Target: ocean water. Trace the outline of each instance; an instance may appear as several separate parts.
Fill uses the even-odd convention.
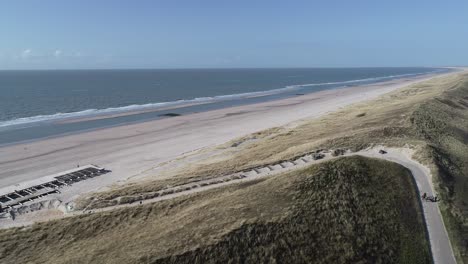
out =
[[[328,89],[385,81],[398,78],[415,76],[434,72],[447,71],[446,69],[428,68],[313,68],[309,69],[214,69],[148,70],[77,70],[55,71],[0,71],[0,144],[5,144],[108,126],[159,118],[167,112],[184,114],[230,106],[270,100]],[[146,111],[131,115],[72,123],[63,123],[62,121],[99,116],[104,117],[117,114],[138,111]]]

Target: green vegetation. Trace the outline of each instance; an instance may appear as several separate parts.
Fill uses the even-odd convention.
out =
[[[356,151],[378,144],[397,147],[408,146],[416,150],[416,158],[422,163],[430,167],[436,188],[442,198],[440,205],[458,262],[468,263],[468,151],[468,75],[461,74],[456,76],[439,78],[429,81],[418,83],[386,95],[374,100],[347,107],[318,119],[307,120],[292,128],[276,128],[256,134],[253,141],[251,136],[228,143],[216,151],[220,154],[210,155],[198,163],[192,163],[182,168],[166,172],[164,180],[149,180],[143,184],[136,184],[94,195],[88,199],[83,200],[83,207],[92,201],[95,205],[104,204],[110,200],[125,195],[139,195],[156,191],[168,185],[175,185],[230,173],[291,158],[318,149],[349,149]]]
[[[301,154],[314,149],[327,148],[331,149],[340,148],[356,151],[374,145],[380,144],[397,147],[410,146],[417,151],[417,160],[431,168],[434,184],[442,199],[440,205],[458,263],[468,263],[468,94],[468,75],[464,74],[455,77],[441,78],[427,82],[419,83],[372,101],[346,108],[339,112],[328,115],[318,120],[310,120],[295,128],[277,133],[238,151],[227,160],[195,168],[188,174],[179,173],[179,179],[197,178],[206,173],[221,174],[226,170],[263,164]]]
[[[457,85],[460,81],[460,77],[438,78],[430,82],[419,83],[398,91],[386,95],[375,100],[347,107],[340,111],[330,114],[318,119],[307,120],[293,128],[277,128],[269,130],[229,142],[224,147],[224,151],[216,150],[220,153],[215,156],[209,154],[207,159],[197,163],[192,162],[186,166],[168,172],[164,175],[163,180],[149,180],[141,184],[134,184],[106,192],[94,194],[90,199],[83,201],[85,205],[92,201],[109,200],[120,196],[137,195],[147,192],[157,191],[167,185],[175,185],[222,175],[288,159],[319,149],[351,149],[356,151],[377,144],[384,144],[390,146],[403,146],[407,144],[415,146],[425,145],[425,142],[414,129],[411,120],[412,113],[416,111],[420,105],[442,94],[447,88]],[[251,142],[246,145],[242,142]]]
[[[306,170],[212,190],[157,203],[71,218],[35,225],[29,229],[12,229],[0,231],[0,262],[91,262],[97,259],[110,262],[189,263],[232,262],[306,262],[419,263],[430,263],[428,246],[424,234],[414,186],[407,171],[402,167],[386,162],[354,157],[344,158],[314,166]],[[440,204],[457,260],[468,263],[468,146],[468,75],[458,75],[416,84],[381,97],[375,100],[347,107],[318,119],[307,120],[294,126],[265,130],[205,151],[200,159],[158,174],[162,181],[153,179],[93,195],[81,201],[81,207],[102,207],[120,201],[132,200],[136,197],[151,197],[152,193],[166,187],[218,176],[292,158],[319,149],[350,149],[355,151],[378,144],[399,147],[408,146],[416,150],[416,158],[431,169],[436,187],[443,200]]]
[[[415,185],[408,170],[394,163],[359,157],[349,157],[318,164],[302,170],[259,180],[236,184],[156,203],[36,224],[29,228],[15,228],[0,231],[0,263],[82,263],[87,262],[112,263],[312,263],[431,263],[430,252],[426,239]]]
[[[438,190],[444,202],[442,208],[444,215],[446,225],[450,231],[451,239],[455,246],[455,253],[459,260],[468,263],[468,144],[468,80],[464,79],[462,83],[453,87],[437,98],[421,105],[412,115],[412,122],[420,137],[425,139],[428,143],[427,150],[437,173],[436,184]]]

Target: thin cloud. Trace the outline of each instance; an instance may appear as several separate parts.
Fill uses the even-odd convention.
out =
[[[55,49],[53,56],[57,58],[61,56],[63,52],[61,51],[63,50],[58,49],[56,51]]]
[[[79,51],[73,52],[66,52],[61,49],[56,49],[52,51],[46,52],[38,52],[34,51],[31,49],[26,49],[22,51],[21,51],[19,55],[15,56],[17,58],[25,60],[29,60],[28,59],[37,61],[38,60],[62,59],[66,59],[67,58],[69,59],[80,58],[84,57],[83,53]]]
[[[26,59],[30,58],[32,54],[32,50],[31,49],[27,49],[22,51],[20,56],[22,57],[20,58]]]

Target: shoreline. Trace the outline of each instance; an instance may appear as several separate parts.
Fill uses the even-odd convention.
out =
[[[85,193],[106,189],[115,184],[125,183],[131,178],[138,178],[156,174],[151,170],[158,164],[172,160],[186,153],[225,143],[233,139],[273,127],[283,126],[300,120],[319,117],[348,105],[376,98],[381,95],[415,83],[443,76],[458,73],[453,72],[438,74],[416,78],[407,78],[374,84],[327,90],[295,97],[253,104],[225,108],[175,117],[117,126],[109,128],[95,129],[91,131],[46,139],[40,139],[30,142],[0,147],[0,165],[3,169],[0,173],[0,187],[4,187],[74,168],[78,164],[97,164],[113,171],[98,181],[82,182],[68,189],[63,201],[70,201]]]
[[[0,134],[4,133],[5,138],[9,138],[13,137],[12,142],[0,142],[0,148],[23,144],[32,143],[38,141],[63,137],[96,131],[124,126],[155,121],[173,117],[166,115],[174,113],[184,116],[236,107],[240,107],[265,103],[291,99],[300,96],[306,96],[323,92],[336,90],[353,89],[357,87],[362,87],[388,85],[405,81],[421,80],[441,75],[450,74],[458,71],[457,68],[444,67],[447,71],[442,72],[438,71],[410,76],[404,76],[374,83],[337,86],[306,93],[286,94],[279,98],[267,98],[272,95],[265,96],[255,95],[234,100],[235,104],[230,104],[231,101],[203,102],[193,102],[178,106],[168,106],[159,108],[135,110],[118,113],[101,114],[94,116],[73,117],[67,118],[29,127],[2,131]],[[81,128],[75,128],[69,129],[60,127],[63,125],[81,125]],[[108,124],[89,124],[86,122],[100,122],[102,121]],[[128,120],[112,121],[121,118],[128,118]],[[24,139],[13,139],[16,137]],[[253,99],[255,101],[248,101]]]

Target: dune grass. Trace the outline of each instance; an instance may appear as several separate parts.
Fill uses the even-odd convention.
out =
[[[417,160],[431,168],[436,188],[443,199],[440,203],[445,222],[449,232],[457,261],[468,263],[468,99],[468,75],[460,74],[454,76],[438,78],[428,81],[415,84],[383,96],[375,100],[353,105],[318,119],[306,120],[293,128],[277,128],[256,138],[248,144],[242,144],[243,139],[238,139],[223,146],[224,151],[200,162],[170,171],[163,180],[154,179],[141,184],[136,184],[102,193],[94,194],[89,198],[82,200],[83,207],[92,203],[99,205],[122,195],[136,195],[161,189],[168,185],[175,185],[230,173],[294,157],[318,149],[350,149],[354,151],[378,144],[400,147],[408,146],[417,150]]]
[[[361,157],[347,157],[311,166],[305,169],[261,180],[237,184],[151,204],[36,224],[29,228],[15,228],[0,231],[0,263],[7,263],[247,263],[431,263],[430,254],[415,186],[409,171],[398,164]]]
[[[448,229],[455,252],[457,258],[460,263],[468,263],[468,78],[465,78],[461,84],[448,90],[442,95],[421,105],[412,115],[412,122],[420,137],[425,139],[428,143],[426,151],[436,175],[435,181],[436,187],[444,201],[441,205],[446,226]]]
[[[91,262],[110,263],[230,263],[254,262],[343,263],[349,262],[376,263],[430,263],[428,246],[424,234],[413,185],[407,171],[400,166],[386,162],[354,157],[320,164],[305,170],[242,184],[238,184],[153,204],[37,224],[27,229],[10,229],[0,231],[0,263],[34,262],[67,263]],[[307,120],[294,127],[277,128],[228,143],[218,148],[216,154],[199,162],[167,172],[165,180],[151,179],[143,183],[95,194],[81,201],[83,206],[102,206],[119,196],[140,195],[174,185],[204,179],[290,158],[318,149],[346,149],[359,150],[373,145],[410,146],[417,150],[417,159],[431,168],[436,187],[442,198],[440,205],[458,262],[468,262],[468,179],[468,148],[468,75],[458,75],[416,84],[371,101],[350,106],[319,119]]]
[[[416,145],[424,142],[413,128],[411,121],[411,115],[423,103],[442,94],[444,90],[460,83],[460,77],[438,78],[432,81],[420,83],[386,95],[374,100],[347,107],[340,111],[329,114],[318,119],[306,120],[294,128],[281,128],[271,129],[272,132],[256,137],[256,141],[245,145],[239,143],[243,141],[238,139],[224,145],[225,151],[202,162],[187,165],[170,172],[162,181],[157,178],[138,184],[134,184],[106,192],[98,193],[92,196],[92,200],[103,200],[112,199],[121,195],[129,195],[158,190],[166,185],[178,184],[227,174],[265,164],[273,163],[279,160],[288,159],[318,149],[327,148],[331,149],[338,148],[357,150],[376,144],[383,144],[397,146],[408,144]]]

